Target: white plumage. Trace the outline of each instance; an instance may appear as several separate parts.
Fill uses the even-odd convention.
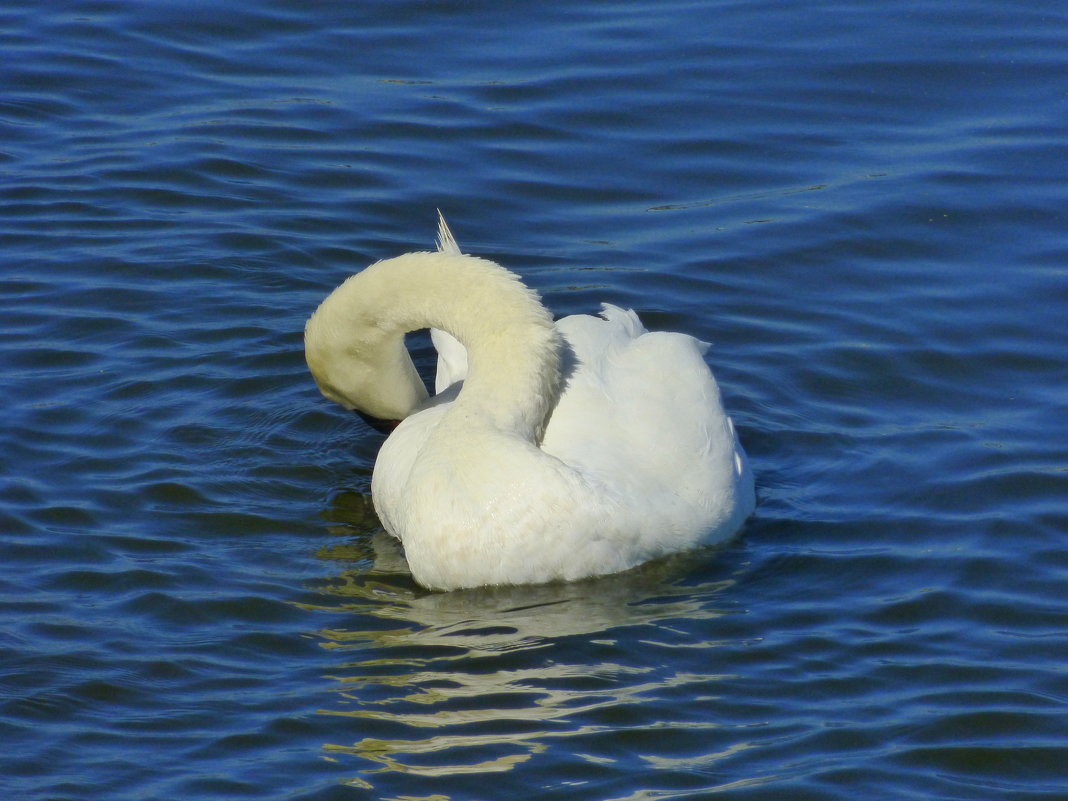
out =
[[[437,253],[413,253],[376,263],[348,279],[322,303],[306,324],[305,356],[324,396],[370,416],[401,421],[382,446],[372,478],[373,503],[385,529],[402,541],[414,578],[436,589],[567,580],[619,571],[664,554],[729,538],[754,508],[753,478],[716,384],[702,356],[706,346],[687,334],[646,332],[635,313],[605,304],[600,317],[576,314],[555,323],[536,295],[511,272],[490,261],[463,255],[442,219]],[[435,398],[429,398],[402,343],[405,332],[428,326],[439,355]]]

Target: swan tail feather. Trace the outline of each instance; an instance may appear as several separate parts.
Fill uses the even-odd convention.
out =
[[[461,255],[461,251],[440,210],[438,210],[439,220],[437,234],[437,250],[442,253]]]

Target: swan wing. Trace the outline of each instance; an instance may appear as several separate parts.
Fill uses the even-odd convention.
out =
[[[457,255],[461,255],[461,251],[439,208],[438,212],[439,220],[437,234],[437,251],[444,253],[449,253]]]
[[[606,305],[600,318],[581,314],[563,319],[556,324],[574,353],[575,363],[557,407],[549,421],[542,444],[544,450],[596,480],[614,487],[624,496],[638,500],[631,513],[651,538],[662,538],[664,551],[722,539],[734,533],[754,506],[752,475],[731,421],[723,409],[719,389],[702,356],[708,346],[688,334],[646,331],[635,312]]]

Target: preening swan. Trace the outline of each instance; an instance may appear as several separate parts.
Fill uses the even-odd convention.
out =
[[[716,382],[701,356],[707,346],[685,334],[646,331],[635,313],[605,304],[600,316],[574,315],[555,322],[538,297],[513,273],[488,260],[462,254],[442,218],[437,252],[416,252],[377,262],[346,280],[314,311],[305,328],[305,354],[315,382],[325,397],[369,417],[399,422],[380,449],[372,477],[373,504],[385,529],[400,539],[415,580],[434,589],[568,580],[620,571],[661,555],[729,538],[754,508],[754,481],[730,418],[725,414]],[[404,345],[405,332],[430,327],[439,358],[435,397],[429,397]]]

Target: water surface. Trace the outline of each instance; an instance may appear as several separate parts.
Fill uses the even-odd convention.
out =
[[[5,412],[0,449],[0,796],[16,799],[627,799],[1061,799],[1065,792],[1068,529],[1068,10],[1058,1],[887,2],[445,3],[141,3],[113,0],[40,6],[0,2],[0,394]],[[602,300],[635,308],[651,328],[681,330],[713,343],[708,356],[758,475],[758,510],[729,545],[570,585],[432,593],[419,589],[374,519],[367,492],[380,436],[320,398],[303,365],[300,336],[307,314],[341,279],[375,259],[432,246],[436,207],[445,211],[463,248],[517,269],[558,314],[595,310]]]

